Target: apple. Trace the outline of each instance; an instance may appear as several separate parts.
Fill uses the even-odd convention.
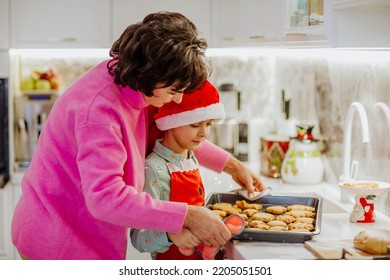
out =
[[[38,70],[33,70],[30,75],[31,78],[35,81],[39,80],[42,73]]]
[[[45,79],[39,79],[35,84],[35,88],[38,90],[49,90],[51,89],[51,85],[49,81]]]
[[[20,85],[20,89],[23,90],[33,90],[35,87],[35,83],[34,79],[30,76],[26,78],[21,81]]]
[[[40,79],[42,79],[50,81],[51,76],[46,72],[45,72],[40,75]]]
[[[61,87],[63,80],[61,76],[55,75],[51,77],[49,81],[51,85],[51,88],[57,90]]]

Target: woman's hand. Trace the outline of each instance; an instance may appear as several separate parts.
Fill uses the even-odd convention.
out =
[[[249,195],[253,195],[254,191],[261,191],[265,188],[259,177],[253,174],[250,169],[247,168],[243,163],[232,156],[230,156],[225,166],[224,171],[232,176],[233,180],[237,183],[242,187],[247,189]]]
[[[192,234],[190,230],[186,228],[183,228],[181,233],[179,234],[172,233],[168,233],[168,236],[171,241],[177,246],[183,248],[193,248],[199,245],[200,244],[200,240],[193,234]]]
[[[211,246],[218,247],[223,246],[231,238],[231,234],[226,225],[222,222],[220,218],[207,208],[200,206],[196,206],[188,205],[186,217],[184,223],[184,227],[186,227],[203,243],[207,246]]]

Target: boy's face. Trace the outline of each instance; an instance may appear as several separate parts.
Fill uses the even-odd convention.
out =
[[[203,141],[208,137],[210,133],[211,127],[214,121],[212,120],[207,120],[201,122],[175,128],[171,129],[172,138],[176,143],[178,149],[189,150],[196,150]]]
[[[148,96],[144,95],[145,100],[148,104],[156,107],[160,107],[167,103],[173,101],[177,103],[181,103],[182,99],[183,93],[185,89],[179,89],[175,88],[175,84],[168,87],[160,87],[164,85],[165,84],[159,83],[153,91],[153,96]]]

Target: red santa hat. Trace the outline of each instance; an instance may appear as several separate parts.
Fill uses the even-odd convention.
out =
[[[187,93],[183,94],[182,102],[179,104],[173,101],[169,102],[158,109],[158,113],[154,116],[157,127],[162,131],[203,121],[211,119],[219,120],[225,118],[225,113],[223,104],[219,102],[219,94],[217,90],[210,82],[206,81],[206,83],[199,89],[191,93]]]

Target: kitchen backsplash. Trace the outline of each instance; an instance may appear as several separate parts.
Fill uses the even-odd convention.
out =
[[[378,100],[390,105],[390,51],[380,50],[314,49],[210,49],[207,54],[210,60],[212,70],[210,80],[218,86],[224,83],[234,83],[241,93],[241,106],[238,118],[245,120],[256,118],[264,118],[273,123],[276,131],[276,121],[282,117],[281,94],[283,89],[290,102],[290,117],[300,122],[312,123],[316,125],[314,136],[322,140],[328,168],[326,174],[326,181],[335,185],[342,172],[342,148],[344,120],[349,106],[354,101],[360,101],[367,111],[370,127],[370,144],[361,144],[360,125],[355,117],[352,133],[352,159],[360,162],[357,178],[390,182],[390,144],[390,130],[383,113],[372,109]],[[80,56],[72,53],[63,57],[57,54],[51,56],[46,53],[42,56],[25,53],[15,53],[12,60],[18,67],[10,68],[16,77],[15,82],[35,68],[53,67],[63,77],[65,87],[94,65],[108,56],[108,50],[103,50],[98,52]],[[390,196],[378,198],[380,208],[390,215]]]

